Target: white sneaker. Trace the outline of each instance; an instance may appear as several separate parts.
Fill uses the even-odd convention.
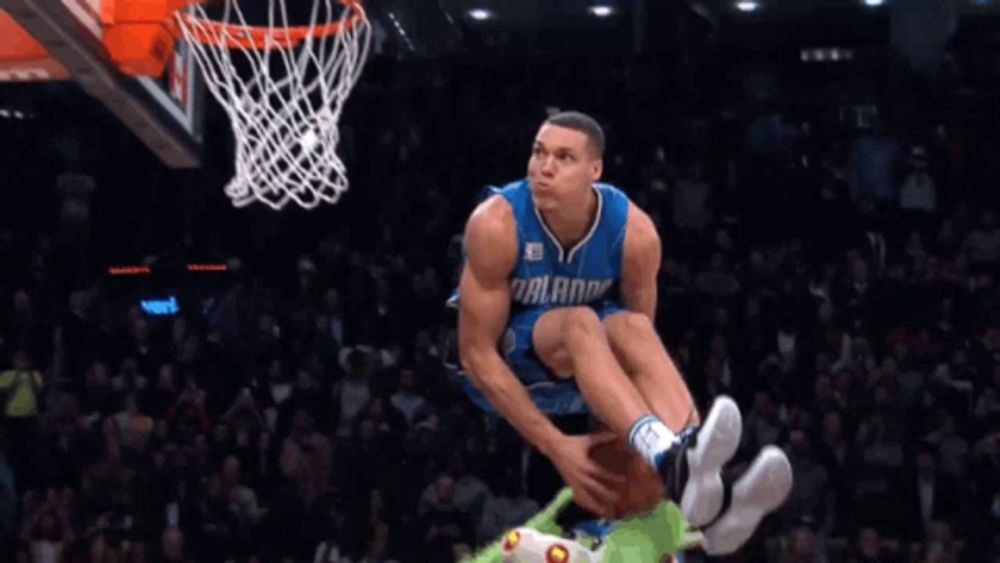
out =
[[[678,503],[682,513],[692,528],[704,526],[717,517],[722,508],[724,500],[724,488],[720,472],[722,467],[732,458],[739,446],[742,428],[741,414],[735,401],[726,396],[719,396],[715,401],[702,425],[693,432],[680,433],[678,445],[667,454],[667,458],[660,464],[660,472],[669,498]]]
[[[788,496],[791,490],[793,479],[792,469],[784,452],[776,446],[766,446],[758,455],[750,466],[733,485],[731,504],[723,515],[703,531],[705,549],[706,553],[713,556],[730,554],[735,551],[751,537],[764,516],[780,507]]]

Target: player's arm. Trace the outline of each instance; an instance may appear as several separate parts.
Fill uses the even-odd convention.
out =
[[[623,246],[621,294],[625,307],[631,311],[644,314],[654,321],[657,301],[657,276],[660,268],[662,251],[660,239],[653,222],[647,214],[633,203],[629,202],[625,236]]]
[[[654,324],[657,300],[657,279],[662,257],[662,244],[651,217],[630,201],[628,211],[622,261],[621,295],[624,305],[628,310],[646,315]],[[678,402],[674,410],[680,414],[676,420],[664,421],[676,431],[698,421],[699,416],[681,374],[667,353],[667,362],[670,370],[674,376],[668,378],[671,388],[663,391],[669,396],[677,398]]]
[[[459,286],[459,310],[458,333],[460,360],[465,373],[493,406],[524,438],[547,456],[562,434],[536,406],[522,384],[515,376],[498,352],[498,344],[508,320],[510,304],[509,277],[516,263],[517,247],[516,228],[509,204],[500,197],[494,197],[482,204],[470,217],[465,231],[466,259]]]

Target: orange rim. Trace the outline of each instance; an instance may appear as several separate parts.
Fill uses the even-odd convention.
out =
[[[187,24],[189,38],[201,43],[232,48],[258,49],[273,48],[287,49],[295,46],[308,36],[319,37],[337,33],[349,29],[362,21],[365,16],[359,0],[336,0],[352,12],[349,16],[336,22],[315,27],[307,26],[277,27],[273,28],[261,26],[244,26],[236,24],[227,24],[203,19],[184,12],[178,12],[178,17],[192,23]],[[182,37],[175,20],[171,19],[169,23],[175,36]]]

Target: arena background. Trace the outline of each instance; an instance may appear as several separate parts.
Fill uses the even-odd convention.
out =
[[[485,418],[465,398],[446,369],[455,321],[442,306],[456,280],[462,224],[484,188],[523,176],[533,133],[548,112],[574,108],[597,116],[609,136],[605,175],[652,215],[665,242],[657,326],[703,408],[720,392],[735,396],[744,410],[745,438],[734,470],[764,443],[786,448],[796,473],[792,497],[731,562],[1000,562],[1000,232],[995,211],[1000,197],[1000,3],[989,0],[607,2],[599,17],[588,0],[370,1],[375,49],[340,125],[351,187],[340,203],[311,211],[232,207],[221,189],[232,172],[232,141],[221,109],[206,99],[200,169],[168,169],[100,103],[71,82],[0,83],[0,372],[7,402],[17,373],[36,369],[40,376],[17,399],[38,406],[2,419],[4,447],[0,462],[0,561],[315,561],[337,551],[344,561],[451,561],[535,513],[559,485],[533,475],[513,431]]]

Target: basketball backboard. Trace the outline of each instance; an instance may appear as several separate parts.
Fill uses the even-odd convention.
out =
[[[0,21],[5,27],[0,43],[0,82],[69,79],[78,82],[87,93],[102,102],[167,165],[178,168],[197,167],[200,162],[204,94],[201,76],[190,49],[182,42],[178,42],[173,57],[160,77],[132,77],[121,73],[109,59],[103,48],[101,23],[102,1],[108,9],[110,0],[0,0]],[[36,47],[34,57],[20,63],[3,50],[16,47],[24,48],[26,42]],[[5,40],[15,35],[24,36],[21,42]]]

